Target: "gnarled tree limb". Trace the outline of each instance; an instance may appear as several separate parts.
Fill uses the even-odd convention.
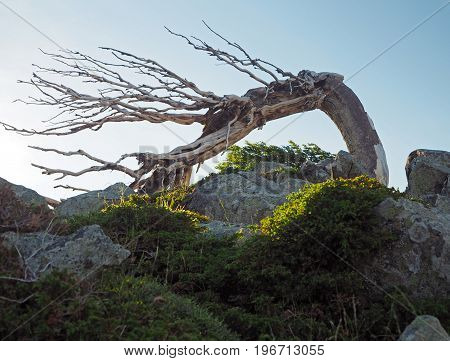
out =
[[[223,151],[246,136],[253,130],[261,127],[268,122],[290,115],[317,109],[324,111],[338,127],[351,153],[369,175],[375,177],[384,184],[388,184],[388,171],[383,147],[371,121],[358,98],[344,83],[342,75],[331,73],[317,73],[304,70],[295,75],[261,59],[253,58],[238,44],[228,40],[205,24],[207,28],[239,54],[235,55],[215,48],[195,37],[189,37],[167,30],[172,34],[185,40],[195,49],[204,52],[250,77],[263,86],[249,90],[243,95],[220,95],[200,89],[197,85],[151,59],[142,58],[126,52],[110,48],[102,48],[112,53],[115,62],[105,62],[77,52],[65,52],[61,54],[47,54],[64,66],[64,70],[38,67],[31,80],[26,83],[35,87],[41,94],[40,98],[32,97],[26,103],[57,106],[61,111],[48,121],[50,125],[44,130],[19,129],[6,123],[1,123],[6,129],[25,135],[67,135],[86,130],[99,131],[105,124],[123,122],[141,122],[160,123],[169,121],[185,125],[196,123],[204,125],[202,135],[190,144],[178,147],[167,153],[159,154],[145,152],[125,154],[116,161],[104,161],[81,150],[69,152],[39,147],[31,147],[46,152],[52,152],[65,156],[82,156],[98,164],[79,171],[49,168],[41,165],[33,164],[47,174],[58,174],[60,179],[69,176],[79,176],[86,173],[107,170],[121,171],[133,178],[132,187],[150,192],[189,181],[192,166],[199,164]],[[78,91],[66,85],[57,83],[41,76],[41,72],[66,77],[72,77],[103,87],[94,94]],[[144,84],[133,83],[120,73],[120,69],[133,71],[149,80]],[[138,169],[132,169],[121,164],[126,158],[136,158],[139,162]]]

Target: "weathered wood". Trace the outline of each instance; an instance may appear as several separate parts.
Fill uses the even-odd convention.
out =
[[[67,68],[63,70],[39,67],[40,73],[46,72],[63,77],[77,77],[99,86],[98,94],[86,94],[75,90],[66,85],[53,82],[35,73],[31,81],[26,82],[39,90],[43,98],[32,98],[28,103],[57,106],[62,110],[52,121],[51,126],[41,131],[20,129],[8,124],[2,123],[6,129],[28,135],[67,135],[86,130],[99,131],[104,125],[120,122],[142,122],[159,123],[170,121],[185,125],[199,123],[205,125],[201,136],[190,144],[178,147],[167,153],[135,153],[125,154],[116,161],[105,161],[82,150],[74,151],[64,151],[39,147],[32,148],[65,156],[82,156],[98,164],[79,171],[56,169],[34,164],[46,174],[58,174],[60,179],[69,176],[79,176],[86,173],[108,170],[120,171],[133,178],[132,187],[147,191],[152,191],[187,183],[190,179],[193,166],[203,162],[224,151],[231,145],[246,137],[253,130],[262,127],[268,122],[294,114],[319,109],[326,113],[336,125],[343,137],[350,152],[369,176],[375,177],[384,184],[388,184],[388,169],[383,147],[371,120],[355,93],[344,84],[342,75],[331,73],[318,73],[304,70],[295,75],[263,60],[253,58],[239,45],[224,38],[205,24],[210,31],[239,53],[239,57],[216,48],[199,39],[170,32],[186,41],[197,50],[202,51],[248,76],[264,86],[248,90],[243,96],[231,95],[222,96],[201,89],[195,84],[151,59],[142,58],[126,52],[109,48],[118,63],[108,63],[77,52],[67,52],[63,54],[48,54]],[[136,84],[126,79],[117,70],[122,68],[132,70],[153,80],[150,84],[141,83]],[[138,169],[131,169],[120,163],[127,158],[136,158],[139,163]],[[256,75],[255,70],[264,76]]]
[[[249,98],[249,104],[242,100],[241,107],[233,110],[231,106],[223,111],[215,114],[207,120],[202,136],[196,141],[190,145],[178,148],[178,153],[186,156],[186,163],[192,165],[206,160],[226,150],[228,134],[228,145],[233,144],[247,136],[251,131],[261,126],[267,122],[298,113],[318,109],[326,113],[337,126],[343,137],[348,149],[369,176],[374,177],[384,184],[388,184],[389,174],[384,149],[371,120],[355,93],[342,82],[343,77],[337,74],[323,73],[316,75],[313,89],[307,94],[301,90],[292,91],[287,83],[281,84],[276,88],[275,84],[271,84],[276,90],[266,97],[265,87],[249,90],[241,99]],[[228,132],[227,126],[237,115],[237,119]],[[249,122],[249,118],[254,120]]]

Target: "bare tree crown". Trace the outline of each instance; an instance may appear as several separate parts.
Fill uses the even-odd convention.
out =
[[[341,132],[351,153],[361,162],[367,173],[386,184],[388,175],[383,148],[370,119],[355,94],[343,84],[343,76],[332,73],[317,73],[304,70],[295,75],[261,59],[251,57],[240,45],[225,38],[205,23],[207,29],[227,45],[234,53],[224,51],[213,47],[201,39],[176,33],[166,28],[172,35],[182,38],[195,49],[205,53],[228,65],[257,82],[261,86],[249,90],[242,96],[232,95],[220,96],[211,91],[202,90],[194,83],[155,61],[112,48],[101,48],[111,53],[113,60],[108,63],[78,52],[68,51],[57,54],[44,53],[63,66],[63,70],[38,66],[30,81],[23,82],[36,88],[40,95],[23,102],[29,104],[50,105],[59,109],[59,113],[47,122],[48,126],[43,130],[19,129],[7,123],[0,123],[7,129],[27,136],[32,134],[63,136],[77,133],[85,130],[98,131],[108,123],[131,122],[161,123],[169,121],[184,125],[196,123],[204,125],[202,135],[190,144],[178,147],[167,153],[159,154],[146,152],[125,154],[115,161],[105,161],[82,150],[68,151],[32,146],[37,150],[56,153],[65,156],[81,156],[93,161],[96,165],[77,171],[50,168],[40,165],[32,164],[48,175],[59,175],[57,179],[106,170],[120,171],[133,178],[132,187],[149,192],[183,183],[189,182],[192,167],[222,152],[257,128],[261,128],[266,122],[300,112],[320,109],[329,115]],[[73,77],[98,86],[94,94],[84,93],[46,78],[44,74],[53,74],[62,77]],[[126,78],[121,70],[130,70],[149,78],[148,84],[136,84]],[[137,169],[126,167],[121,163],[128,158],[136,158],[139,163]]]

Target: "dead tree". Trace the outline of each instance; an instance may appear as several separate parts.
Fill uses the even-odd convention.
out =
[[[192,167],[222,152],[257,128],[261,128],[268,122],[297,113],[319,109],[326,113],[340,130],[350,152],[369,176],[375,177],[384,184],[388,184],[388,170],[384,150],[373,124],[358,98],[343,82],[343,76],[333,73],[302,70],[296,75],[266,61],[253,57],[237,43],[228,40],[204,23],[206,27],[230,48],[234,53],[214,48],[203,40],[178,34],[168,29],[171,34],[184,40],[195,49],[205,53],[256,81],[260,86],[249,90],[243,95],[220,95],[201,89],[194,83],[155,61],[112,48],[101,48],[110,52],[114,58],[114,62],[105,62],[77,52],[68,51],[57,54],[47,54],[64,66],[63,70],[38,66],[30,81],[22,82],[36,87],[42,96],[30,98],[26,103],[49,105],[59,108],[60,112],[44,130],[19,129],[9,124],[2,123],[5,129],[27,135],[33,134],[63,136],[87,130],[97,131],[109,123],[130,122],[146,122],[155,123],[172,122],[184,125],[198,123],[204,126],[201,136],[190,144],[178,147],[167,153],[157,154],[146,152],[125,154],[115,161],[103,160],[82,150],[66,151],[32,146],[32,148],[65,156],[82,156],[97,164],[78,171],[50,168],[33,163],[47,175],[58,174],[60,179],[70,176],[80,176],[86,173],[108,170],[120,171],[133,178],[132,188],[149,192],[189,182]],[[74,77],[99,86],[93,94],[82,92],[44,77],[41,73],[48,73],[63,77]],[[133,70],[148,79],[146,84],[137,84],[127,79],[119,70]],[[121,164],[127,158],[138,159],[138,169],[132,169]]]

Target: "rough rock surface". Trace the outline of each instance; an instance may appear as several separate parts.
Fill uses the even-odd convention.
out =
[[[4,244],[8,247],[17,249],[23,259],[29,278],[34,279],[54,269],[66,269],[81,275],[87,274],[90,271],[104,265],[118,265],[131,254],[129,251],[121,246],[112,242],[110,238],[104,234],[100,226],[96,225],[92,225],[81,228],[74,233],[67,236],[59,236],[53,235],[43,232],[20,234],[13,232],[3,233],[2,237]]]
[[[304,180],[281,176],[273,180],[267,178],[267,168],[263,177],[260,170],[223,174],[214,174],[203,180],[198,183],[195,190],[186,203],[187,208],[198,212],[207,216],[212,220],[217,220],[231,223],[252,224],[258,223],[261,219],[271,214],[272,210],[278,205],[284,202],[286,195],[299,189],[307,183]]]
[[[432,203],[434,206],[438,208],[441,212],[450,214],[450,196],[446,196],[436,195],[433,198]]]
[[[438,319],[432,316],[426,315],[420,315],[422,316],[417,316],[411,324],[407,326],[403,333],[399,336],[399,341],[450,341],[450,338],[445,330],[441,325]]]
[[[241,224],[230,223],[219,221],[213,221],[201,224],[207,231],[211,236],[219,238],[228,237],[238,234],[245,238],[251,234],[250,230],[246,227]]]
[[[292,177],[296,177],[292,168],[284,164],[276,162],[264,161],[256,164],[254,169],[247,173],[254,173],[255,177],[263,177],[267,179],[272,180],[276,182],[280,182]]]
[[[104,205],[107,202],[119,200],[122,196],[127,196],[134,193],[132,189],[122,183],[117,183],[112,185],[104,190],[92,191],[69,198],[63,201],[60,205],[55,208],[55,211],[58,216],[65,217],[90,213],[100,210]]]
[[[377,281],[386,288],[397,286],[406,287],[414,297],[436,297],[441,296],[450,297],[450,213],[445,213],[435,207],[426,207],[422,203],[402,198],[397,201],[389,197],[376,207],[376,211],[382,220],[380,226],[392,231],[397,235],[398,239],[383,249],[380,254],[375,257],[372,264],[368,266],[367,274]]]
[[[335,160],[331,163],[332,173],[332,179],[343,178],[353,178],[365,174],[363,169],[353,158],[349,152],[343,151],[339,151],[336,156]]]
[[[42,196],[35,191],[20,185],[13,184],[2,178],[0,178],[0,187],[5,186],[10,187],[17,197],[25,203],[27,204],[40,205],[47,205],[47,201],[45,197]]]
[[[408,157],[406,165],[406,172],[408,183],[407,192],[413,196],[422,198],[429,201],[433,195],[450,196],[450,152],[434,150],[428,150],[420,149],[412,152]]]
[[[267,161],[258,163],[252,171],[242,171],[234,173],[214,174],[198,183],[196,189],[186,204],[187,208],[206,215],[211,219],[230,223],[253,224],[257,223],[263,218],[271,214],[274,208],[285,201],[288,194],[298,190],[306,184],[323,182],[331,178],[350,178],[364,174],[362,168],[355,162],[350,154],[341,150],[334,159],[327,159],[316,163],[309,161],[304,162],[300,169],[296,171],[285,164]]]
[[[327,159],[316,163],[308,160],[304,162],[300,170],[301,178],[307,181],[312,183],[316,183],[323,182],[330,178],[331,178],[332,166],[335,160],[331,159]]]

